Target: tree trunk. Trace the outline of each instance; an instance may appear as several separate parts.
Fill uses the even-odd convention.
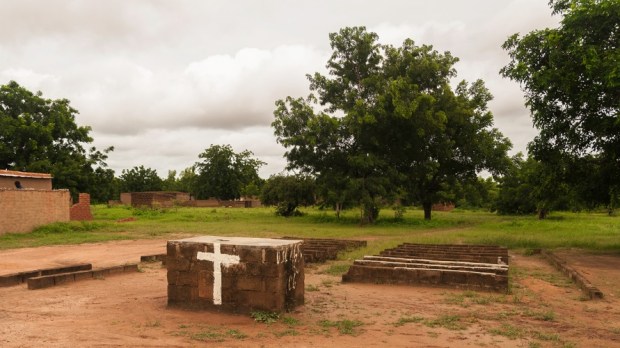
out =
[[[340,218],[341,208],[341,203],[339,202],[338,202],[335,204],[336,216],[338,220]]]
[[[545,208],[540,208],[538,212],[538,219],[541,220],[545,219],[548,213],[548,210]]]
[[[424,215],[424,219],[427,220],[431,220],[432,202],[423,202]]]

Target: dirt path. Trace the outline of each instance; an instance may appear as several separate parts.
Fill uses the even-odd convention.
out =
[[[292,313],[284,314],[273,324],[258,323],[248,316],[208,312],[196,312],[167,308],[166,272],[159,263],[142,264],[142,272],[118,275],[102,279],[82,281],[42,290],[27,290],[25,285],[0,289],[0,347],[69,346],[108,347],[124,346],[145,347],[181,347],[204,346],[206,342],[225,347],[368,347],[372,346],[405,347],[620,347],[620,308],[616,294],[597,301],[584,301],[579,290],[538,256],[527,257],[516,255],[513,260],[513,288],[511,294],[506,295],[437,288],[360,284],[342,284],[339,277],[323,273],[333,263],[306,267],[306,304]],[[89,262],[102,266],[112,263],[136,262],[142,254],[163,253],[165,241],[124,241],[89,245],[11,250],[0,252],[0,274],[41,267],[41,263],[52,266],[75,262]],[[617,292],[620,258],[607,256],[603,264],[609,266],[601,281],[615,281],[608,288]],[[599,271],[592,268],[592,282],[605,292],[606,288],[594,280]],[[589,260],[589,256],[576,253],[575,259]]]
[[[105,267],[123,264],[140,262],[140,255],[166,254],[166,240],[145,240],[135,241],[125,240],[102,243],[98,243],[64,246],[50,246],[31,248],[0,250],[0,275],[22,271],[63,266],[81,263],[93,263],[93,268],[100,267]]]

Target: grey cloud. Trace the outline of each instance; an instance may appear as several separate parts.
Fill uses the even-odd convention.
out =
[[[532,0],[411,1],[397,0],[385,3],[354,0],[295,2],[281,0],[247,1],[133,1],[113,0],[105,1],[61,0],[57,1],[9,0],[0,3],[0,84],[12,79],[32,90],[41,90],[47,98],[67,98],[79,112],[79,124],[92,126],[96,146],[116,146],[108,162],[116,171],[142,164],[155,168],[162,177],[170,169],[180,170],[195,162],[199,153],[211,144],[230,144],[238,151],[248,149],[269,164],[260,171],[263,176],[281,171],[286,163],[282,157],[284,150],[276,143],[270,126],[275,100],[289,96],[304,96],[308,93],[305,74],[323,70],[330,52],[328,34],[345,26],[364,25],[379,33],[381,41],[398,45],[406,38],[411,37],[419,44],[431,44],[441,51],[448,50],[461,59],[457,67],[460,79],[484,79],[496,99],[490,104],[499,129],[513,141],[516,150],[525,151],[525,145],[537,133],[532,129],[528,111],[523,105],[523,94],[516,84],[501,78],[498,73],[509,59],[500,46],[510,34],[554,25],[558,19],[551,17],[546,1]]]

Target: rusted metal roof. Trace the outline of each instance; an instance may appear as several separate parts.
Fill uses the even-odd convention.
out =
[[[40,173],[26,172],[18,171],[4,170],[0,170],[0,176],[5,177],[18,177],[25,178],[46,179],[52,179],[52,175],[47,173]]]

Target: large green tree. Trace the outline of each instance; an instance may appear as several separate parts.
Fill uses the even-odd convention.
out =
[[[525,93],[526,106],[530,109],[534,125],[540,133],[529,146],[530,153],[537,159],[544,162],[565,161],[557,156],[573,159],[594,156],[605,164],[609,197],[616,197],[620,186],[620,0],[553,0],[549,2],[554,14],[563,16],[559,27],[552,29],[535,30],[522,37],[517,34],[510,37],[502,47],[509,52],[512,61],[500,71],[504,76],[519,82]]]
[[[141,165],[128,170],[124,169],[120,177],[120,185],[124,193],[125,192],[138,192],[161,191],[163,188],[163,180],[158,175],[155,169],[145,167]]]
[[[274,127],[278,142],[285,146],[289,169],[296,169],[315,176],[319,185],[330,185],[331,189],[322,191],[342,200],[354,198],[362,207],[362,220],[371,223],[377,216],[380,203],[391,200],[404,190],[424,207],[426,220],[431,218],[431,205],[439,199],[438,193],[457,180],[477,180],[476,173],[484,169],[495,171],[506,165],[506,152],[510,147],[510,142],[492,127],[493,116],[486,108],[491,96],[481,80],[471,84],[462,81],[453,92],[449,80],[457,75],[453,65],[458,61],[448,53],[439,53],[430,46],[416,46],[412,40],[406,40],[401,47],[379,44],[377,35],[360,26],[329,34],[333,53],[327,64],[328,76],[320,74],[309,75],[311,94],[308,98],[288,98],[276,102]]]
[[[298,210],[298,206],[307,206],[315,203],[315,182],[313,178],[305,175],[292,175],[288,176],[282,175],[273,175],[265,183],[262,189],[261,196],[262,203],[266,205],[277,205],[277,215],[288,217],[302,214]]]
[[[75,118],[79,111],[71,107],[68,99],[44,99],[41,92],[33,93],[12,80],[8,84],[0,86],[0,167],[13,170],[51,173],[53,177],[53,187],[69,189],[75,198],[78,192],[89,192],[93,189],[90,185],[110,178],[105,161],[112,147],[99,151],[93,147],[85,147],[94,140],[89,135],[90,127],[77,125]],[[97,195],[96,199],[104,200],[111,198]]]
[[[230,145],[212,145],[198,156],[202,160],[196,163],[197,177],[193,180],[195,187],[194,192],[199,199],[214,197],[219,199],[228,200],[240,198],[245,193],[257,193],[257,190],[250,189],[253,186],[260,187],[262,181],[258,175],[258,169],[265,163],[253,157],[253,152],[246,150],[239,153],[234,152]]]

